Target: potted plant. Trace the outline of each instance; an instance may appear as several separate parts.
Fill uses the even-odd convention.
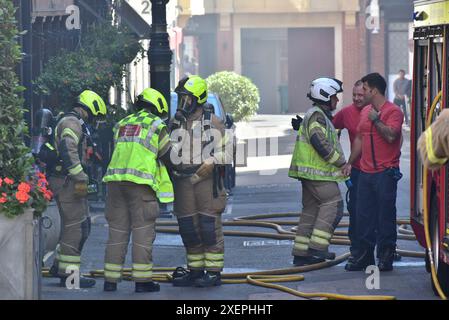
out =
[[[17,40],[19,35],[15,18],[15,8],[10,0],[0,0],[0,150],[0,294],[0,299],[36,299],[39,295],[40,262],[39,251],[39,242],[40,232],[38,216],[44,211],[48,202],[51,198],[51,193],[47,188],[46,176],[33,170],[33,160],[30,149],[24,144],[27,129],[24,119],[23,100],[20,95],[23,90],[19,85],[16,69],[21,57],[21,50]]]

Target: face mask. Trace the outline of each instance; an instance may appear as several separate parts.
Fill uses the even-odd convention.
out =
[[[187,95],[180,95],[178,98],[178,105],[177,110],[179,110],[183,112],[185,114],[189,114],[193,113],[195,109],[195,105],[192,97]]]

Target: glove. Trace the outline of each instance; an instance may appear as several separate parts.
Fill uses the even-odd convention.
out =
[[[195,185],[196,184],[212,174],[214,167],[215,162],[215,158],[211,157],[205,160],[197,171],[190,179],[191,183]]]
[[[302,122],[303,122],[303,118],[302,118],[298,115],[296,115],[296,118],[292,118],[291,124],[292,123],[293,130],[298,131]]]
[[[74,186],[75,191],[74,192],[77,197],[86,197],[88,193],[88,186],[87,182],[76,182]]]

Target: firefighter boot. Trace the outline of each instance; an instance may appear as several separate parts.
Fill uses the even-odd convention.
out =
[[[204,271],[202,270],[187,270],[181,267],[178,267],[174,273],[172,275],[173,280],[172,281],[173,286],[178,287],[190,287],[195,285],[195,280],[200,278],[204,276]]]
[[[151,281],[152,282],[136,282],[135,285],[135,292],[139,293],[148,292],[156,292],[160,291],[160,287],[159,283]]]
[[[380,254],[379,258],[378,267],[380,271],[392,271],[393,269],[393,264],[395,253],[395,248],[387,247],[388,248],[383,248]]]
[[[298,267],[303,266],[311,265],[323,262],[326,260],[324,259],[311,256],[294,256],[293,264]]]
[[[104,291],[107,292],[112,292],[117,290],[117,283],[113,282],[111,282],[105,281],[104,284]]]
[[[79,287],[82,288],[90,288],[94,286],[95,286],[96,282],[94,279],[88,278],[81,276],[79,280]],[[67,287],[67,281],[68,277],[61,277],[60,282],[60,287]],[[70,286],[70,283],[69,284]]]
[[[360,249],[356,257],[355,255],[352,260],[348,262],[345,266],[345,270],[350,271],[361,271],[367,269],[365,268],[371,265],[375,265],[375,261],[373,249]]]
[[[220,286],[221,284],[221,274],[222,273],[218,272],[207,271],[201,278],[197,278],[195,281],[195,286],[198,287],[205,287]]]
[[[318,250],[310,248],[309,247],[308,252],[309,254],[314,257],[322,259],[330,260],[334,260],[336,256],[335,253],[331,252],[330,252],[327,250]]]

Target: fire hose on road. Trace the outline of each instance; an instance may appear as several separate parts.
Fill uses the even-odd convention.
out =
[[[304,281],[305,277],[298,274],[328,268],[337,265],[347,260],[350,255],[348,252],[335,259],[312,265],[260,271],[247,273],[226,273],[222,275],[222,282],[225,284],[250,284],[282,291],[301,298],[310,299],[316,298],[338,300],[395,300],[394,296],[352,296],[319,292],[313,293],[304,293],[276,283]],[[274,213],[241,217],[237,218],[232,221],[224,221],[222,226],[233,227],[247,227],[268,228],[276,231],[278,233],[228,230],[224,230],[224,236],[231,236],[265,238],[283,240],[292,240],[296,237],[293,231],[284,229],[282,226],[296,226],[298,222],[290,220],[282,220],[281,218],[293,217],[298,218],[299,213]],[[171,282],[172,279],[171,272],[175,271],[175,268],[154,268],[153,280],[161,282]],[[161,221],[157,223],[156,232],[163,233],[178,234],[177,221]],[[396,224],[400,225],[398,238],[405,240],[416,240],[414,236],[404,226],[409,225],[409,221],[399,219]],[[347,235],[347,231],[339,231],[337,230],[331,240],[331,244],[338,245],[351,245]],[[400,255],[409,257],[420,258],[425,258],[424,252],[416,252],[401,250],[396,250]],[[104,270],[94,270],[84,276],[99,278],[104,277]],[[123,280],[131,280],[131,269],[126,267],[123,271]],[[343,222],[339,224],[338,228],[348,227],[347,223]],[[48,277],[48,271],[44,270],[43,275]]]

